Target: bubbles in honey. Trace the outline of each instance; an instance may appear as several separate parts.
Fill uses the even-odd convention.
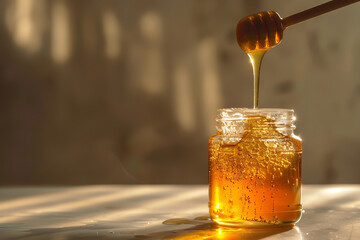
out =
[[[243,223],[249,222],[260,224],[294,223],[301,217],[301,156],[302,152],[301,141],[291,136],[286,136],[276,130],[274,120],[261,116],[255,116],[248,119],[242,138],[237,144],[228,144],[223,141],[218,142],[214,140],[216,135],[209,139],[209,174],[210,196],[210,214],[213,220],[222,224],[238,222]]]

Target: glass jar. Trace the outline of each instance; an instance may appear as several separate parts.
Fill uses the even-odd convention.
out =
[[[283,225],[292,225],[299,221],[302,212],[301,197],[301,171],[302,143],[301,139],[293,134],[295,117],[292,109],[258,109],[232,108],[218,110],[217,125],[217,133],[211,136],[209,140],[209,204],[211,220],[221,225],[245,227],[259,227]]]

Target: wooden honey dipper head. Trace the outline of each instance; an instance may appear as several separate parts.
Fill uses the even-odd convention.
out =
[[[240,20],[237,25],[236,30],[237,41],[242,50],[246,53],[265,51],[279,44],[283,37],[283,33],[284,29],[281,17],[276,12],[272,11],[266,11],[251,15]]]
[[[288,27],[337,9],[360,1],[360,0],[333,0],[317,6],[303,11],[287,17],[283,19],[274,11],[268,11],[257,13],[242,19],[238,22],[236,30],[237,41],[239,45],[245,53],[259,52],[264,51],[264,52],[280,43],[282,39],[284,30]]]

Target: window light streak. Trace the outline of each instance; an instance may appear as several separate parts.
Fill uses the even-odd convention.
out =
[[[162,30],[163,32],[162,20],[157,12],[149,11],[143,15],[140,19],[139,25],[141,33],[143,38],[142,59],[142,63],[139,68],[141,75],[141,86],[143,90],[150,94],[161,94],[165,89],[165,77],[162,53]]]
[[[150,43],[157,44],[161,41],[162,35],[162,21],[158,13],[157,13],[153,11],[148,11],[141,16],[139,24],[140,24],[140,30],[145,40]]]
[[[360,209],[360,201],[358,198],[357,200],[348,202],[346,203],[341,204],[340,207],[340,208],[351,209]]]
[[[207,38],[199,43],[197,51],[197,59],[199,67],[202,94],[203,116],[204,116],[203,120],[208,134],[212,134],[214,131],[214,122],[216,111],[221,106],[222,98],[220,89],[221,89],[219,81],[218,65],[217,56],[217,51],[216,44],[215,40],[211,38]]]
[[[52,13],[51,40],[51,52],[53,60],[57,63],[61,64],[66,62],[70,57],[71,52],[70,23],[69,14],[66,5],[63,0],[56,0],[52,1],[53,7]]]
[[[44,26],[44,0],[14,0],[9,2],[5,15],[5,22],[9,31],[11,34],[16,45],[17,45],[24,50],[30,53],[36,52],[41,46],[43,34]]]
[[[356,189],[347,188],[339,187],[338,187],[329,187],[331,188],[326,188],[324,191],[329,194],[335,194],[351,191]]]
[[[32,208],[28,211],[14,212],[9,216],[0,216],[0,223],[9,223],[21,220],[25,218],[32,217],[39,215],[43,215],[47,213],[57,212],[74,211],[82,209],[91,206],[104,203],[127,199],[133,197],[138,197],[143,196],[147,194],[156,193],[162,192],[166,190],[166,188],[162,189],[153,189],[145,186],[140,188],[129,189],[125,191],[120,189],[118,192],[91,198],[87,199],[83,199],[76,201],[72,201],[67,203],[63,203],[42,207]]]
[[[0,211],[8,211],[15,208],[21,208],[40,204],[47,203],[50,201],[58,200],[62,200],[67,198],[76,196],[79,197],[83,195],[99,192],[101,192],[107,189],[108,189],[108,187],[102,186],[93,186],[91,187],[79,187],[73,188],[69,190],[63,190],[59,192],[44,194],[40,194],[35,196],[23,197],[17,199],[0,202]]]
[[[316,191],[315,190],[313,194],[308,194],[307,196],[303,196],[303,203],[305,208],[309,209],[323,206],[324,204],[335,200],[338,199],[344,198],[346,196],[350,196],[358,190],[354,187],[353,187],[331,186],[333,187],[327,187],[323,189],[320,191]],[[308,186],[309,190],[312,188]]]
[[[79,219],[69,222],[65,222],[54,225],[46,226],[49,227],[68,227],[75,226],[84,225],[88,223],[93,223],[99,221],[118,221],[125,220],[126,218],[139,216],[148,213],[153,213],[155,209],[160,207],[163,208],[167,206],[179,206],[180,202],[202,197],[207,196],[208,190],[203,188],[204,187],[200,187],[180,194],[175,194],[171,197],[167,196],[162,199],[155,199],[148,203],[143,204],[135,207],[123,210],[116,211],[112,211],[109,213],[104,213],[92,215],[85,218]],[[152,188],[147,188],[152,192],[155,190]]]
[[[102,18],[105,44],[105,55],[110,59],[114,59],[118,57],[120,53],[121,37],[121,27],[119,22],[117,18],[113,12],[108,10],[103,13],[103,14]]]

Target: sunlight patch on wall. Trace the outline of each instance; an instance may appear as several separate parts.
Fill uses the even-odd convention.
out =
[[[106,10],[103,14],[102,18],[103,30],[105,38],[105,55],[110,59],[114,59],[118,57],[120,53],[121,37],[121,27],[119,22],[116,16],[112,11],[108,10]]]
[[[151,11],[144,14],[140,19],[140,29],[143,39],[143,49],[142,55],[143,57],[141,66],[140,64],[141,78],[141,86],[144,90],[146,92],[150,94],[159,94],[163,92],[165,88],[164,70],[162,54],[161,47],[162,49],[162,21],[160,17],[157,13]]]
[[[52,10],[51,45],[51,52],[53,60],[57,63],[61,64],[66,62],[70,58],[71,52],[70,24],[69,13],[64,1],[58,0],[53,3]]]
[[[44,10],[44,0],[13,0],[8,3],[8,7],[5,14],[5,22],[9,32],[11,33],[13,39],[17,46],[30,53],[34,53],[40,49],[42,43],[42,39],[44,28],[45,21]]]

